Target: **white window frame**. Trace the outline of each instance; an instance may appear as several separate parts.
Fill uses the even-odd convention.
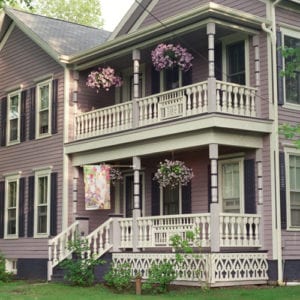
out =
[[[178,214],[182,214],[182,186],[180,183],[178,191],[179,195],[179,210]],[[160,188],[160,214],[161,216],[164,215],[163,212],[163,189],[165,188],[161,187]],[[168,216],[167,214],[166,216]]]
[[[21,91],[19,90],[8,94],[7,101],[7,143],[5,144],[10,145],[12,145],[20,143],[20,137],[21,111]],[[10,116],[11,103],[11,99],[16,96],[18,96],[18,117],[16,118],[11,119]],[[10,141],[10,130],[11,126],[10,125],[10,121],[14,119],[17,119],[17,139],[12,141]]]
[[[51,168],[48,168],[43,170],[39,170],[35,172],[34,197],[34,238],[44,238],[49,236],[50,232],[50,203],[51,199],[50,197],[51,193],[50,188],[51,190]],[[47,179],[47,228],[46,232],[40,233],[38,231],[38,210],[39,202],[38,204],[39,198],[38,200],[39,190],[39,178],[43,178],[44,177],[48,178]]]
[[[5,212],[4,219],[5,217],[4,228],[4,238],[7,239],[17,239],[19,235],[19,193],[20,183],[19,178],[20,180],[20,176],[19,174],[15,174],[15,175],[6,176],[5,179]],[[8,194],[9,188],[9,184],[12,182],[16,182],[16,202],[15,206],[16,214],[16,222],[15,220],[16,226],[16,233],[14,234],[8,234],[8,200],[9,192]]]
[[[167,83],[166,76],[166,71],[165,69],[160,71],[160,91],[161,93],[167,91],[166,88]],[[179,88],[183,86],[183,72],[179,67],[178,70],[178,87],[175,87],[171,89],[170,90]]]
[[[238,213],[242,214],[245,212],[245,208],[244,189],[244,158],[239,157],[239,158],[226,159],[218,161],[218,177],[219,185],[218,194],[219,202],[223,213],[223,192],[222,194],[223,188],[223,176],[222,169],[223,165],[231,163],[239,163],[239,171],[240,185],[239,183],[240,189],[240,212]]]
[[[298,39],[300,40],[300,32],[298,31],[293,30],[285,28],[281,28],[282,41],[283,47],[284,45],[284,40],[285,36],[287,36]],[[286,81],[284,76],[283,78],[283,85],[284,103],[284,107],[295,110],[300,110],[300,104],[298,104],[287,102],[286,95]],[[285,60],[283,57],[283,69],[285,69]]]
[[[295,148],[286,148],[284,149],[285,159],[285,163],[286,191],[286,204],[287,230],[292,231],[300,231],[300,226],[292,226],[291,223],[291,210],[290,191],[290,170],[289,172],[290,166],[290,156],[299,156],[300,158],[300,150]]]
[[[250,64],[249,43],[249,39],[248,35],[242,34],[232,34],[221,39],[222,41],[222,70],[223,68],[222,79],[223,81],[227,82],[228,64],[228,55],[227,46],[234,44],[238,42],[244,41],[245,53],[245,84],[246,86],[250,86]]]
[[[47,137],[51,135],[52,123],[51,124],[52,106],[52,80],[47,80],[37,84],[36,89],[36,137],[37,139]],[[41,96],[40,89],[44,87],[49,85],[49,99],[48,104],[49,102],[48,111],[48,132],[44,133],[40,133],[40,114],[41,110],[40,107],[41,101]]]

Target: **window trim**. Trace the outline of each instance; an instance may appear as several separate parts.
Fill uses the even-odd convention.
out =
[[[285,166],[286,192],[286,213],[287,223],[286,230],[289,231],[300,231],[300,226],[292,226],[291,223],[291,212],[290,193],[290,175],[289,171],[290,165],[290,155],[295,156],[299,156],[300,158],[300,150],[295,148],[284,148]]]
[[[18,144],[20,143],[20,139],[21,123],[21,90],[16,90],[18,91],[14,91],[8,94],[7,99],[7,119],[6,123],[7,125],[6,134],[7,138],[6,145],[8,146]],[[18,119],[17,126],[17,139],[12,141],[10,141],[10,119],[11,121],[10,116],[11,98],[16,97],[14,96],[18,96],[18,116],[17,121]]]
[[[218,163],[218,183],[219,181],[218,188],[218,197],[220,205],[222,211],[223,213],[223,202],[222,187],[223,189],[222,180],[223,179],[222,166],[225,164],[237,162],[239,163],[239,169],[240,175],[239,173],[240,183],[240,210],[239,214],[243,214],[245,213],[245,209],[244,184],[244,157],[238,157],[236,158],[219,160]]]
[[[163,216],[167,216],[169,215],[164,215],[163,212],[163,187],[160,186],[159,188],[160,196],[160,214],[158,215]],[[179,196],[179,210],[178,214],[182,215],[182,186],[183,185],[179,184],[179,190],[178,188]]]
[[[39,139],[51,136],[52,128],[52,117],[51,119],[52,113],[52,80],[48,79],[37,84],[36,87],[36,117],[35,115],[36,120],[36,124],[35,133],[36,139]],[[41,88],[48,85],[49,87],[49,97],[48,116],[48,132],[46,133],[42,133],[42,135],[39,131],[40,127],[40,88]]]
[[[300,102],[299,104],[287,102],[286,95],[286,84],[285,75],[283,78],[283,95],[284,103],[283,107],[290,109],[296,110],[300,110]],[[281,28],[280,31],[281,31],[282,41],[282,46],[284,46],[284,37],[287,36],[298,39],[300,40],[300,32],[295,30],[285,28]],[[283,60],[282,62],[283,70],[285,67],[285,59],[283,56]]]
[[[51,214],[50,216],[51,208],[50,210],[51,205],[50,200],[51,202],[51,169],[53,168],[48,168],[43,170],[39,170],[35,172],[34,189],[34,238],[45,238],[49,237],[50,233],[50,222]],[[45,233],[39,233],[37,232],[38,222],[38,208],[38,179],[43,177],[47,177],[48,178],[47,185],[47,229]]]
[[[4,239],[18,239],[19,237],[19,201],[20,181],[20,174],[12,174],[14,175],[9,175],[5,177],[5,200],[4,219]],[[16,226],[16,233],[14,234],[8,234],[8,223],[7,225],[8,219],[8,197],[9,193],[8,192],[8,186],[10,182],[15,182],[17,183],[16,194],[16,222],[15,220]]]
[[[221,39],[222,41],[222,70],[223,68],[222,76],[222,80],[226,82],[228,81],[227,76],[228,78],[228,59],[227,46],[234,44],[238,42],[244,41],[245,61],[245,84],[246,86],[250,86],[250,60],[249,39],[248,35],[242,34],[232,34]]]

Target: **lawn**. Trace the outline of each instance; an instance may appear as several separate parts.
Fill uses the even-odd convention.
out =
[[[75,300],[79,299],[90,300],[102,299],[109,300],[116,300],[120,299],[127,300],[137,300],[141,299],[146,300],[154,299],[171,300],[182,299],[187,300],[191,299],[196,300],[269,300],[300,300],[300,286],[292,287],[263,287],[231,288],[216,288],[205,291],[193,288],[189,288],[172,291],[163,295],[145,295],[139,296],[132,294],[116,294],[101,285],[88,288],[73,287],[61,284],[47,283],[29,283],[21,281],[17,281],[6,284],[0,282],[0,300],[49,300]]]

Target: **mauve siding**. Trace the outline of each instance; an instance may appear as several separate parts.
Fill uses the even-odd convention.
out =
[[[169,17],[184,13],[185,12],[202,6],[211,2],[222,5],[256,15],[260,17],[266,17],[266,8],[265,4],[258,0],[245,1],[243,0],[217,0],[213,1],[201,0],[188,0],[190,1],[182,0],[179,1],[175,0],[160,0],[154,7],[149,15],[145,19],[141,25],[140,28],[156,23],[157,19],[164,20]]]
[[[63,132],[64,72],[63,68],[57,63],[17,28],[15,28],[12,32],[0,53],[0,99],[6,95],[5,89],[15,86],[23,85],[23,89],[27,90],[26,105],[26,141],[16,145],[5,147],[0,147],[0,176],[6,173],[21,171],[21,177],[26,177],[25,194],[25,238],[27,233],[28,190],[28,177],[34,175],[33,169],[52,166],[52,171],[58,173],[57,210],[57,232],[61,232],[63,175]],[[53,78],[58,80],[58,133],[46,138],[33,140],[29,140],[29,128],[30,96],[29,89],[37,84],[33,80],[47,74],[53,74]],[[13,257],[24,258],[41,257],[47,257],[47,239],[20,238],[16,240],[8,240],[0,239],[0,248],[8,258]]]
[[[282,232],[283,254],[283,259],[300,259],[300,232],[283,230]],[[276,22],[284,27],[284,24],[289,25],[300,28],[300,11],[291,10],[285,9],[281,7],[276,7]],[[286,108],[279,105],[279,124],[288,123],[294,124],[299,123],[300,118],[299,117],[299,110],[295,110]],[[280,137],[280,143],[289,142],[282,137]],[[300,32],[300,29],[297,30]]]

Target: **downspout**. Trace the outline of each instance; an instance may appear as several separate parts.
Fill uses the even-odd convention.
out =
[[[276,212],[276,221],[277,243],[277,257],[278,285],[282,285],[283,283],[282,253],[282,248],[281,225],[280,227],[281,221],[280,194],[280,187],[279,160],[279,148],[278,125],[278,108],[277,73],[277,66],[276,62],[277,60],[276,37],[276,25],[275,6],[283,0],[276,0],[275,2],[271,1],[271,25],[268,29],[265,23],[262,24],[262,28],[265,32],[269,34],[271,39],[272,55],[272,76],[273,98],[273,107],[274,117],[272,133],[274,140],[274,153],[275,175],[274,177],[275,181],[275,190]]]

